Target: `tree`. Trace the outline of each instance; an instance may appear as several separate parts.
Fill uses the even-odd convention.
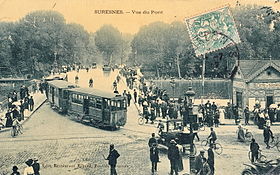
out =
[[[107,64],[111,64],[113,55],[113,53],[117,53],[119,52],[121,48],[121,44],[122,40],[121,33],[115,28],[111,25],[103,25],[95,34],[95,43],[97,47],[102,54],[104,54],[105,58],[106,58],[105,61]]]

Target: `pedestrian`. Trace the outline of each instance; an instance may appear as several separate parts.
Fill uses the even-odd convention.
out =
[[[133,94],[134,98],[134,102],[137,103],[137,92],[135,88]]]
[[[168,158],[170,161],[170,175],[174,175],[172,174],[175,173],[175,175],[178,175],[178,165],[179,155],[180,157],[179,152],[179,150],[177,146],[176,147],[176,142],[173,138],[170,142],[170,145],[168,149]]]
[[[269,119],[271,123],[272,125],[275,119],[275,109],[273,108],[268,108],[268,113]]]
[[[110,161],[108,162],[110,166],[110,175],[117,175],[116,169],[117,159],[118,159],[120,155],[116,149],[115,151],[114,144],[112,144],[111,143],[110,148],[109,154],[106,160]]]
[[[151,108],[150,118],[151,122],[151,124],[154,124],[154,120],[156,119],[156,115],[155,110],[154,108]]]
[[[35,158],[32,160],[34,161],[32,165],[34,171],[34,175],[40,175],[40,163],[39,165],[38,160],[39,159]]]
[[[16,106],[14,106],[12,112],[11,111],[12,117],[12,119],[18,118],[16,119],[21,120],[21,117],[19,111],[18,111]]]
[[[92,89],[93,85],[93,80],[94,79],[90,78],[89,83],[89,87],[91,87]]]
[[[239,120],[238,107],[236,104],[233,109],[233,114],[235,118],[235,124],[238,125],[240,121]]]
[[[166,102],[164,101],[162,101],[162,106],[161,104],[162,108],[161,106],[162,112],[162,118],[165,119],[167,114],[168,107]]]
[[[211,108],[214,113],[217,111],[217,106],[213,100],[213,102]]]
[[[249,118],[250,112],[248,106],[246,106],[244,110],[245,120],[245,125],[249,125]]]
[[[24,90],[23,84],[20,88],[20,98],[21,100],[25,97]]]
[[[14,171],[10,174],[13,175],[20,175],[20,173],[18,171],[18,167],[17,166],[13,166],[12,171]]]
[[[152,145],[152,144],[156,143],[157,145],[157,141],[155,137],[155,133],[152,133],[152,137],[150,138],[148,142],[148,145],[151,149]]]
[[[152,164],[152,168],[151,170],[153,175],[156,171],[157,173],[157,164],[159,161],[159,152],[157,146],[157,144],[155,143],[153,143],[151,148],[150,149],[150,159]]]
[[[265,145],[266,143],[266,148],[269,149],[270,148],[269,143],[271,137],[273,141],[274,137],[272,131],[270,130],[270,126],[265,126],[263,131],[264,141]]]
[[[132,97],[129,91],[128,90],[127,97],[128,106],[130,106],[130,104]]]
[[[6,114],[5,115],[6,121],[6,125],[4,126],[8,127],[11,127],[13,122],[10,109],[8,109]]]
[[[256,162],[254,161],[258,160],[259,148],[260,148],[258,144],[259,143],[256,143],[254,138],[252,138],[250,146],[251,156],[251,162]]]
[[[237,133],[238,135],[237,139],[238,139],[239,142],[245,142],[245,133],[243,127],[242,128],[241,124],[239,124]]]
[[[33,111],[34,107],[34,101],[33,96],[30,96],[29,101],[28,99],[29,110],[32,111]]]
[[[24,115],[25,105],[21,99],[20,103],[19,108],[20,106],[20,119],[18,120],[24,120]]]
[[[24,170],[24,174],[22,175],[34,175],[34,171],[32,166],[33,162],[33,160],[31,159],[29,159],[25,162],[27,166]]]
[[[14,89],[12,98],[13,102],[15,102],[19,99],[17,97],[17,93]]]
[[[214,151],[213,153],[214,144],[210,144],[210,146],[207,152],[208,153],[208,157],[207,161],[211,170],[211,175],[214,175],[215,168],[214,167]]]
[[[198,174],[203,168],[203,158],[205,158],[204,155],[205,151],[201,150],[199,155],[196,156],[195,161],[195,169]]]
[[[78,84],[79,78],[77,74],[75,77],[75,84]]]
[[[214,121],[215,127],[219,127],[219,122],[220,124],[219,118],[220,120],[220,114],[218,110],[217,109],[214,113]]]

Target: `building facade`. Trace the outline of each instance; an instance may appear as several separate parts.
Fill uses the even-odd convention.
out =
[[[256,103],[260,103],[262,108],[267,107],[272,104],[280,104],[280,60],[240,60],[239,65],[236,65],[233,70],[231,75],[232,87],[232,103],[244,109],[245,106],[248,105],[251,111]]]

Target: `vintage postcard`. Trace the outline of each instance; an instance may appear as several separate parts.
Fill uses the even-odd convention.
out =
[[[280,170],[280,33],[280,0],[8,0],[0,0],[0,175],[176,175],[280,175]]]

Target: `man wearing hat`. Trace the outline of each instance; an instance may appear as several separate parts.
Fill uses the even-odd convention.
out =
[[[12,174],[10,175],[20,175],[20,173],[18,171],[18,167],[17,166],[13,166],[12,170],[13,170]]]
[[[176,142],[173,138],[170,142],[170,145],[168,149],[168,159],[170,160],[171,170],[170,174],[173,175],[174,171],[175,173],[175,175],[178,175],[178,162],[177,162],[179,159],[180,158],[179,151],[178,147],[176,146]]]
[[[199,155],[197,157],[196,155],[195,162],[195,168],[196,172],[200,172],[203,168],[203,160],[202,160],[204,157],[204,153],[206,153],[202,150],[201,150]]]
[[[152,147],[150,149],[150,158],[152,165],[152,173],[154,174],[157,170],[157,163],[159,162],[159,158],[157,145],[156,143],[152,143]]]
[[[245,120],[245,125],[249,125],[249,118],[250,112],[248,106],[248,104],[244,110]]]
[[[38,163],[38,159],[36,158],[33,159],[34,163],[32,165],[34,171],[34,175],[40,175],[40,171],[39,173],[40,169],[40,164]]]
[[[27,166],[24,170],[24,174],[22,175],[34,175],[34,171],[32,166],[33,162],[33,160],[31,159],[29,159],[25,162]]]
[[[120,155],[117,151],[117,150],[114,149],[114,145],[112,144],[111,143],[110,148],[109,154],[106,160],[109,160],[109,162],[108,162],[110,166],[110,174],[113,175],[117,175],[116,168],[117,160]]]

